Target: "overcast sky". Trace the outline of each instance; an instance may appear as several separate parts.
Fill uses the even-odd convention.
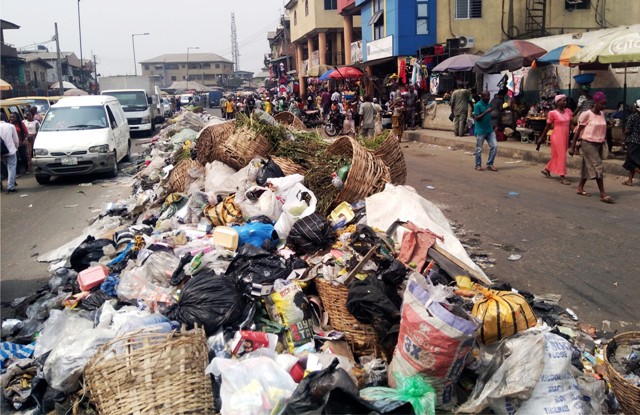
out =
[[[132,39],[131,34],[149,32],[150,36],[135,36],[136,61],[138,62],[168,53],[187,53],[187,47],[200,47],[189,53],[216,53],[231,60],[231,12],[235,13],[237,39],[240,53],[239,64],[241,70],[259,72],[263,65],[263,55],[270,52],[266,36],[268,31],[275,30],[284,9],[284,0],[186,0],[178,1],[156,0],[80,0],[83,58],[90,58],[94,53],[97,57],[98,71],[102,76],[134,74]],[[35,44],[44,44],[50,51],[55,52],[55,42],[51,41],[55,32],[54,23],[58,23],[61,51],[72,51],[80,58],[77,0],[0,0],[0,13],[3,19],[21,27],[16,30],[4,30],[5,41],[18,48],[35,49]]]

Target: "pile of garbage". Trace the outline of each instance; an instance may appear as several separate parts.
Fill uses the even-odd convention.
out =
[[[265,114],[226,123],[184,111],[159,133],[139,160],[131,197],[106,204],[102,213],[78,238],[38,259],[51,262],[49,286],[13,303],[16,317],[2,321],[2,394],[11,407],[24,413],[90,413],[109,414],[148,413],[297,414],[433,414],[437,411],[464,413],[638,413],[640,334],[603,333],[582,322],[553,295],[537,295],[492,282],[467,253],[443,213],[411,188],[392,181],[406,173],[397,165],[387,165],[389,158],[346,137],[329,144],[311,134],[280,125]],[[400,162],[392,138],[378,140]]]

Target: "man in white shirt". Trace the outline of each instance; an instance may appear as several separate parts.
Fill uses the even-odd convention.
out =
[[[6,122],[6,117],[3,111],[1,114],[0,129],[0,137],[3,143],[2,156],[4,158],[7,165],[8,175],[8,182],[7,193],[17,192],[15,188],[16,184],[17,152],[19,141],[17,133],[14,126]]]
[[[336,90],[336,92],[335,90],[331,96],[331,101],[334,102],[341,102],[341,96],[340,92]]]
[[[375,116],[378,111],[372,102],[371,96],[367,95],[364,98],[364,103],[360,105],[359,113],[362,119],[362,133],[365,137],[369,138],[373,138],[375,129]]]

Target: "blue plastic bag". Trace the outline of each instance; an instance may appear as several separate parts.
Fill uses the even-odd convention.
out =
[[[243,225],[234,227],[234,229],[238,232],[239,238],[239,246],[246,244],[250,244],[262,249],[264,242],[266,241],[274,241],[273,235],[274,227],[272,224],[267,224],[259,222],[254,222]]]

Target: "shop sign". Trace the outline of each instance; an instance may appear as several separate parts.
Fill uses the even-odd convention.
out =
[[[362,43],[361,41],[351,42],[351,63],[353,64],[358,63],[362,63],[363,61],[363,56]]]
[[[366,46],[367,50],[367,61],[370,61],[394,56],[393,51],[393,36],[387,36],[387,37],[373,41],[367,42]]]

